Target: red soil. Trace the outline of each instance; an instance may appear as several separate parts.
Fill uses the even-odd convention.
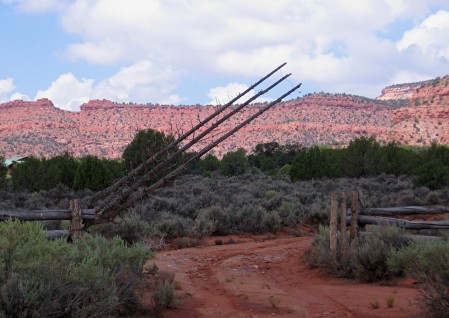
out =
[[[313,236],[293,237],[281,234],[276,236],[252,237],[247,236],[233,237],[235,244],[215,245],[213,238],[209,239],[207,246],[159,252],[147,265],[157,264],[160,270],[174,271],[176,275],[175,280],[180,287],[176,292],[179,298],[179,308],[164,312],[164,317],[170,318],[209,317],[325,317],[413,317],[420,312],[415,300],[419,294],[419,287],[409,280],[400,282],[392,286],[382,286],[378,284],[362,284],[347,280],[329,277],[321,269],[310,269],[305,261],[305,253],[311,246]],[[394,304],[392,308],[388,308],[386,301],[388,297],[394,297]],[[379,308],[375,310],[370,303],[379,302]],[[226,244],[230,238],[219,238]]]

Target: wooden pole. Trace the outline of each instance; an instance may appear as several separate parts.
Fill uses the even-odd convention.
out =
[[[98,201],[107,197],[117,191],[128,183],[131,182],[134,177],[141,177],[150,166],[154,162],[162,158],[172,150],[179,144],[197,131],[237,101],[242,97],[253,90],[257,86],[267,79],[281,68],[287,64],[283,63],[271,72],[234,98],[225,105],[209,116],[187,132],[171,143],[165,148],[146,160],[146,161],[108,188],[97,193],[91,198],[90,205],[94,205]],[[264,92],[260,92],[247,101],[247,105],[256,97],[264,94]],[[189,146],[184,146],[185,150],[189,148],[199,140],[195,137],[196,141],[187,143]],[[243,105],[238,107],[244,107]]]
[[[80,200],[78,199],[74,199],[70,201],[71,219],[71,229],[70,227],[72,240],[79,239],[82,235],[82,231],[83,227],[81,215]]]
[[[359,207],[359,192],[357,191],[353,191],[352,194],[351,215],[351,220],[350,237],[350,241],[352,242],[358,238],[358,227]]]
[[[341,253],[343,251],[343,247],[346,239],[346,212],[347,207],[346,204],[347,196],[346,192],[342,192],[339,219],[340,223],[339,232],[339,249]]]
[[[283,100],[286,97],[298,89],[302,84],[297,85],[277,99],[264,106],[257,112],[223,135],[208,145],[198,152],[192,157],[180,165],[174,170],[165,176],[160,178],[156,181],[147,187],[145,185],[151,175],[147,174],[143,176],[130,187],[122,191],[116,199],[109,202],[96,210],[96,218],[93,222],[85,221],[86,225],[103,223],[113,219],[122,212],[126,211],[131,206],[142,199],[145,196],[157,189],[162,187],[187,170],[187,168],[202,156],[255,119]],[[285,78],[285,76],[265,90],[269,90]]]
[[[55,220],[71,220],[72,217],[70,208],[65,210],[43,210],[21,211],[0,211],[0,221],[4,220],[13,219],[18,219],[24,221],[32,221]],[[95,209],[82,209],[81,212],[81,217],[84,219],[95,219]]]
[[[330,220],[329,233],[330,243],[330,247],[331,253],[334,259],[336,259],[337,253],[337,228],[338,206],[338,193],[334,191],[331,195],[331,205]]]

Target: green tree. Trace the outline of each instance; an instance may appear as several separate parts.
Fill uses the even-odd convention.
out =
[[[123,176],[125,172],[124,161],[120,159],[112,159],[110,160],[106,159],[102,159],[102,161],[111,174],[113,180],[117,179]]]
[[[211,154],[207,154],[205,157],[197,161],[192,169],[193,173],[204,175],[210,175],[210,173],[214,171],[218,171],[220,168],[220,161],[218,158]]]
[[[110,185],[112,181],[112,174],[103,161],[94,156],[88,156],[83,158],[82,158],[75,175],[74,184],[74,189],[76,190],[89,189],[93,191],[98,191],[103,189]]]
[[[345,152],[343,171],[346,176],[353,177],[363,177],[375,175],[379,172],[378,167],[380,156],[380,146],[373,136],[369,138],[363,136],[350,142]]]
[[[415,186],[425,186],[432,190],[436,189],[440,189],[444,187],[449,186],[449,167],[444,164],[438,159],[434,159],[430,161],[425,163],[421,167],[417,168],[414,176],[412,180]]]
[[[126,170],[129,171],[137,167],[147,159],[158,152],[164,148],[169,144],[174,141],[174,136],[166,135],[162,132],[157,131],[152,129],[147,130],[139,131],[132,141],[125,149],[122,157],[123,157]],[[178,149],[173,149],[170,153],[164,156],[161,160],[167,157]]]
[[[225,176],[233,176],[240,175],[244,174],[248,166],[248,160],[245,154],[247,152],[243,148],[239,148],[238,150],[233,152],[229,152],[225,155],[223,157],[221,161],[220,170],[221,174]]]
[[[16,189],[34,191],[38,191],[44,188],[47,184],[45,167],[43,161],[37,158],[33,157],[29,157],[26,161],[16,166],[13,170],[11,175],[14,188]]]
[[[419,162],[419,157],[416,151],[412,149],[408,149],[401,147],[395,142],[391,142],[386,145],[380,147],[379,152],[377,167],[378,173],[384,173],[398,175],[411,174]]]
[[[51,170],[60,170],[60,178],[59,182],[67,187],[72,188],[73,186],[76,172],[79,165],[79,161],[71,156],[67,153],[54,157],[48,160],[48,165]]]
[[[298,153],[292,164],[290,171],[290,176],[292,181],[303,180],[307,180],[324,177],[328,168],[326,167],[327,163],[324,154],[319,147],[316,146],[309,149],[306,149]]]
[[[7,168],[5,165],[5,162],[3,157],[0,157],[0,189],[2,189],[6,186],[6,182]]]

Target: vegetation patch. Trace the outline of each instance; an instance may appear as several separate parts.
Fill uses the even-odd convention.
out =
[[[134,292],[142,281],[141,276],[142,265],[152,254],[148,248],[139,244],[129,247],[118,237],[108,240],[100,236],[89,236],[70,244],[63,240],[49,241],[43,234],[40,223],[21,223],[17,221],[8,221],[0,223],[0,301],[0,317],[106,317],[116,315],[119,307],[127,313],[137,312],[141,309],[140,300]]]

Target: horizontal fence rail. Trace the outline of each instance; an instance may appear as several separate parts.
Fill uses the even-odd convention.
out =
[[[365,232],[360,232],[360,228],[365,229],[365,225],[383,225],[394,226],[406,230],[411,230],[415,231],[424,230],[449,230],[449,220],[407,220],[400,217],[411,216],[424,219],[428,215],[436,215],[449,214],[449,206],[445,205],[425,206],[410,206],[394,207],[372,208],[363,208],[359,190],[356,190],[349,193],[343,192],[334,192],[331,194],[329,228],[329,245],[333,258],[336,259],[344,248],[345,241],[349,238],[346,233],[348,225],[350,230],[349,241],[353,244],[357,244],[357,238],[379,235],[379,233],[367,231]],[[444,236],[416,235],[405,233],[399,236],[405,240],[411,240],[416,238],[430,240],[442,240]],[[350,207],[346,207],[349,202]]]
[[[45,210],[23,211],[0,211],[0,221],[4,220],[13,219],[19,219],[25,221],[36,221],[59,220],[72,220],[72,215],[71,210],[67,209],[64,210]],[[91,220],[95,219],[96,215],[95,209],[81,209],[81,218]]]
[[[411,206],[395,207],[373,208],[365,208],[360,210],[359,214],[362,215],[383,216],[386,215],[418,215],[423,214],[423,215],[427,214],[431,215],[434,214],[438,214],[449,213],[449,206],[444,206],[439,205],[437,206]]]
[[[359,225],[386,225],[395,226],[403,229],[412,230],[438,229],[449,229],[449,221],[412,221],[394,218],[381,217],[377,216],[373,216],[359,215],[358,220]],[[349,225],[351,221],[351,216],[346,216],[346,221]]]

